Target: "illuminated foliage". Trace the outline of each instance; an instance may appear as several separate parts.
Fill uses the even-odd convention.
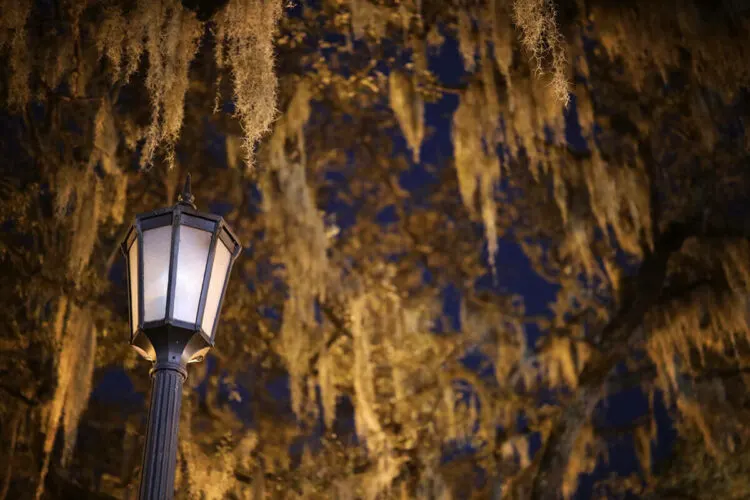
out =
[[[118,245],[133,214],[172,203],[180,180],[191,171],[199,206],[222,212],[246,245],[229,288],[215,350],[207,363],[192,366],[185,394],[177,484],[177,498],[572,498],[584,477],[603,468],[614,440],[625,441],[641,469],[597,482],[603,496],[634,492],[646,498],[745,498],[750,488],[747,367],[750,345],[747,296],[750,290],[748,200],[750,10],[737,1],[697,2],[510,0],[328,0],[287,5],[279,0],[0,1],[0,98],[4,104],[0,201],[3,334],[0,338],[0,423],[6,468],[0,498],[135,495],[145,408],[89,394],[112,374],[126,374],[137,394],[147,391],[147,369],[127,347],[127,310]],[[612,400],[631,391],[643,397],[643,414],[622,429],[601,418]],[[664,408],[676,432],[677,458],[666,465],[656,455],[658,408]]]

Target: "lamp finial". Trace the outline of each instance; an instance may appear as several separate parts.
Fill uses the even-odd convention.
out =
[[[191,192],[191,174],[187,173],[184,186],[182,193],[178,197],[178,204],[186,205],[194,209],[196,208],[194,201],[194,197]]]

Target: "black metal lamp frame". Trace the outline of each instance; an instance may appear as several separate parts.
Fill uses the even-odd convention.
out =
[[[151,402],[139,497],[144,500],[169,499],[173,497],[179,417],[183,384],[187,376],[187,364],[201,361],[214,344],[216,330],[232,267],[242,248],[238,239],[220,216],[197,211],[190,190],[190,175],[188,174],[183,192],[175,206],[157,210],[136,216],[136,221],[120,247],[127,261],[131,245],[138,245],[138,263],[137,276],[132,276],[128,265],[128,290],[131,333],[130,343],[144,358],[153,362]],[[174,313],[180,228],[186,226],[212,233],[202,284],[196,319],[194,323],[176,319]],[[165,226],[172,226],[165,317],[155,321],[144,321],[144,269],[143,232]],[[215,255],[219,244],[224,244],[231,253],[213,323],[207,332],[202,326]],[[138,317],[133,317],[132,300],[138,300]],[[132,297],[132,282],[138,280],[137,297]]]

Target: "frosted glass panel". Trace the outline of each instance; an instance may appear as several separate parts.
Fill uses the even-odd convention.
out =
[[[162,320],[165,316],[170,254],[172,225],[168,225],[143,232],[144,302],[144,321]]]
[[[136,331],[138,323],[139,306],[138,287],[138,266],[139,262],[138,257],[138,243],[136,238],[131,245],[128,254],[130,289],[131,314],[132,320],[131,330],[133,333]]]
[[[227,272],[229,267],[231,256],[230,252],[222,241],[218,240],[211,273],[210,282],[207,294],[202,325],[203,330],[211,336],[215,318],[218,313],[218,309],[225,280],[227,279]]]
[[[195,323],[197,318],[197,313],[211,238],[210,232],[187,226],[181,226],[179,232],[179,245],[177,263],[177,271],[173,317],[178,320]]]

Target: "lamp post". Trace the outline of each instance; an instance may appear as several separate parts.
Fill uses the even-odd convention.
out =
[[[183,192],[174,206],[138,215],[121,248],[127,262],[130,321],[130,343],[141,356],[153,363],[151,371],[152,387],[146,443],[144,454],[139,499],[144,500],[169,499],[173,498],[179,417],[183,384],[187,376],[187,364],[201,361],[213,345],[221,306],[232,265],[241,250],[240,243],[221,217],[197,211],[190,189],[190,177],[188,173]]]

